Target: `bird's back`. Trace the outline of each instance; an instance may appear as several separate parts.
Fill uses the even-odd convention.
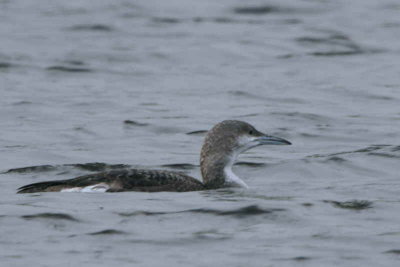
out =
[[[94,191],[120,192],[125,191],[158,192],[162,191],[179,192],[205,190],[204,185],[198,180],[183,173],[163,170],[129,169],[123,169],[80,176],[72,179],[51,181],[35,183],[24,186],[18,189],[18,193],[50,192],[65,191],[73,192],[88,191],[91,189]]]

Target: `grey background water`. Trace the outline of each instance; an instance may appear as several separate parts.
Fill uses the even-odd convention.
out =
[[[394,0],[376,1],[193,1],[55,1],[1,0],[0,5],[0,171],[0,266],[132,266],[398,266],[400,258],[400,199],[399,195],[400,121],[399,97],[400,81],[400,3]],[[254,124],[259,130],[286,138],[294,143],[289,147],[260,147],[241,156],[235,171],[250,187],[249,191],[240,189],[182,193],[122,193],[108,194],[52,193],[17,195],[15,189],[28,183],[53,179],[63,179],[123,164],[146,168],[175,169],[199,178],[198,156],[204,134],[187,134],[194,131],[205,130],[223,119],[240,119]],[[109,165],[75,165],[102,161]]]

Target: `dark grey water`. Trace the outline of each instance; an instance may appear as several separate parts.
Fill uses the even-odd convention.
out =
[[[2,266],[132,266],[347,266],[398,266],[400,258],[400,179],[399,174],[400,144],[400,4],[396,1],[183,1],[13,1],[1,0],[0,5],[0,167],[1,173],[0,206],[0,261]],[[150,168],[175,169],[199,177],[198,156],[204,132],[222,119],[240,119],[254,124],[259,130],[286,138],[294,143],[289,147],[261,147],[242,155],[235,171],[250,186],[249,190],[230,190],[184,193],[124,193],[108,194],[52,193],[16,195],[16,188],[29,183],[52,179],[63,179],[121,164]],[[102,162],[110,165],[84,163]]]

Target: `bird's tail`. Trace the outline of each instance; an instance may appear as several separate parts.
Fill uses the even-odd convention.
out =
[[[52,188],[63,185],[64,184],[64,180],[59,180],[61,181],[54,181],[40,182],[26,185],[21,187],[16,190],[18,190],[17,193],[32,193],[39,192],[54,191],[50,189]],[[53,190],[56,191],[58,190]]]

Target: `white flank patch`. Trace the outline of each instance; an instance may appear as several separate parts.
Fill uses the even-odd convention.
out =
[[[107,191],[110,187],[109,185],[102,183],[98,184],[84,187],[78,187],[63,189],[59,192],[76,192],[93,193],[102,193]]]

